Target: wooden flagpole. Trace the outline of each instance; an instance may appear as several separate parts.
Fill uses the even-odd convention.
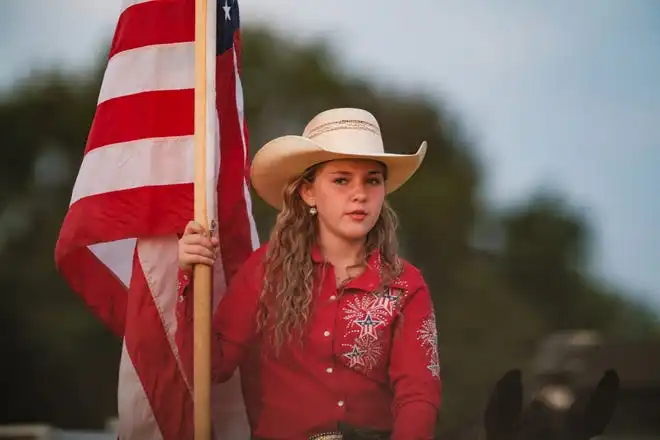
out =
[[[194,421],[194,440],[211,440],[211,320],[212,314],[211,287],[212,267],[198,263],[194,268]],[[209,231],[207,212],[206,173],[206,158],[207,138],[206,134],[207,86],[206,80],[207,14],[207,0],[195,0],[195,72],[194,111],[195,169],[194,194],[194,218],[205,230]]]

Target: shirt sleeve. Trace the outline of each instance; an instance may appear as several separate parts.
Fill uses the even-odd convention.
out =
[[[433,440],[441,402],[441,384],[436,323],[433,305],[428,289],[425,284],[412,294],[403,306],[399,324],[392,345],[389,370],[390,381],[394,392],[394,402],[393,406],[394,422],[392,440]]]
[[[233,373],[244,357],[247,347],[256,334],[256,318],[259,294],[259,285],[255,268],[253,266],[253,259],[249,259],[241,268],[232,279],[213,316],[211,348],[212,376],[213,382],[223,382],[229,380]],[[194,311],[193,302],[193,275],[179,270],[178,282],[177,325],[176,340],[184,368],[188,377],[192,379],[194,354],[193,345]]]

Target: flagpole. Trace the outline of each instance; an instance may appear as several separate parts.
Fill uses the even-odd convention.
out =
[[[212,315],[211,284],[212,269],[208,265],[198,264],[194,268],[194,407],[194,440],[211,440],[211,319]],[[209,231],[207,206],[206,179],[206,158],[207,138],[206,133],[207,89],[206,74],[207,22],[207,0],[195,0],[195,82],[194,103],[195,178],[194,189],[194,218],[205,230]]]

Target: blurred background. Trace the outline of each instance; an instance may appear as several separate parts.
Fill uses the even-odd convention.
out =
[[[609,432],[622,438],[660,438],[660,203],[657,196],[660,178],[660,3],[652,0],[597,0],[538,2],[496,2],[489,0],[353,0],[349,2],[274,0],[242,0],[241,9],[243,36],[243,82],[252,153],[270,137],[301,131],[308,118],[331,106],[364,106],[378,117],[390,152],[414,152],[423,138],[429,141],[429,154],[418,175],[391,199],[400,216],[404,256],[422,269],[432,289],[437,313],[445,402],[438,430],[446,438],[457,438],[479,423],[486,398],[496,380],[509,368],[522,368],[530,393],[563,385],[576,394],[594,384],[606,368],[618,368],[625,389]],[[46,424],[66,430],[101,430],[116,413],[116,389],[120,342],[92,316],[54,268],[53,249],[84,149],[121,0],[5,0],[0,3],[0,132],[3,155],[0,166],[0,344],[2,359],[0,424],[21,423]],[[262,240],[266,239],[275,214],[254,195],[254,211]]]

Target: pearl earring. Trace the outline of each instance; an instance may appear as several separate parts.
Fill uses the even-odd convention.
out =
[[[310,216],[311,214],[312,216],[317,214],[317,208],[315,206],[311,206],[309,209]]]

